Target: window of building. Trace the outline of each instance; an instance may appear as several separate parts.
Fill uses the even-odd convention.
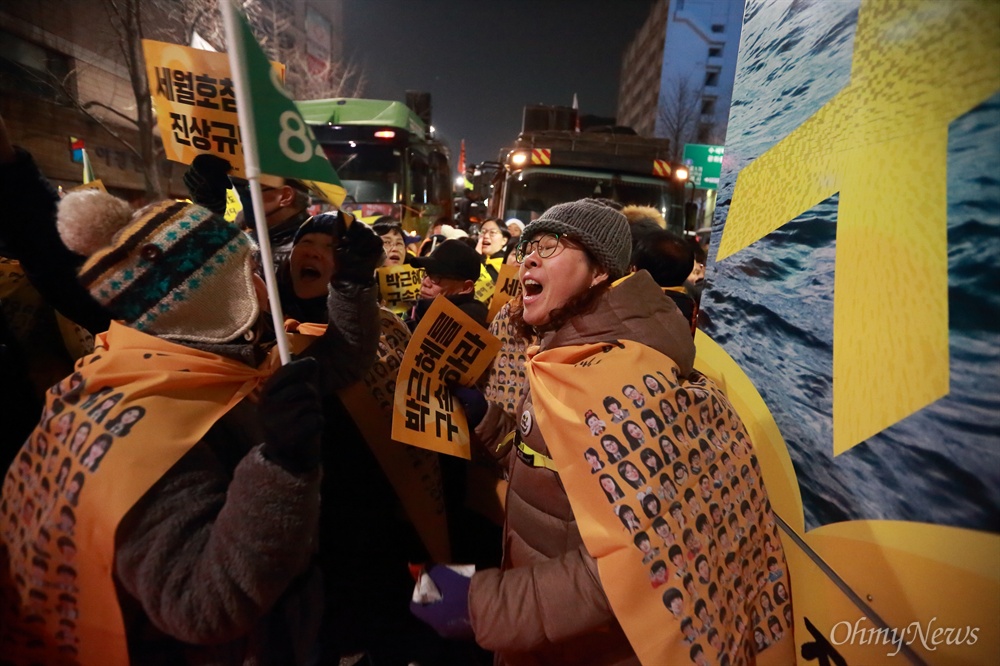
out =
[[[25,40],[0,29],[0,90],[16,93],[22,93],[57,101],[64,101],[65,97],[55,82],[66,80],[71,66],[70,58]]]
[[[703,98],[702,102],[701,115],[715,115],[716,100],[715,98]]]
[[[710,47],[708,51],[708,57],[713,58],[717,57],[721,57],[723,51],[723,47],[719,46],[720,47]]]
[[[719,71],[715,70],[706,71],[704,86],[709,87],[713,87],[718,85],[719,81]]]
[[[723,33],[725,30],[725,25],[723,24],[712,24],[711,27],[711,31],[714,33]]]

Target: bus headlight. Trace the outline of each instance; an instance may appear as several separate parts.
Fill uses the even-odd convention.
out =
[[[528,158],[528,153],[523,151],[512,153],[510,158],[510,162],[512,166],[522,166],[527,162]]]

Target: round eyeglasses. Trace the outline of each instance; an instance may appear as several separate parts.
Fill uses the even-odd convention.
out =
[[[515,252],[515,260],[520,263],[531,253],[536,252],[540,258],[546,258],[552,256],[559,246],[559,241],[562,234],[554,233],[546,233],[536,238],[518,243]]]

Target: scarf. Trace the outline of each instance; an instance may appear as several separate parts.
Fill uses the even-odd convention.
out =
[[[783,611],[790,588],[784,556],[747,431],[723,392],[711,380],[696,372],[682,378],[674,360],[640,343],[624,341],[553,348],[537,354],[527,366],[536,419],[552,458],[531,456],[555,468],[566,491],[588,552],[595,558],[604,590],[615,614],[642,664],[699,663],[699,653],[714,664],[727,654],[730,663],[760,663],[776,663],[770,656],[791,657],[794,641]],[[603,404],[609,394],[631,411],[630,417],[597,429],[587,423],[587,414],[609,415]],[[610,435],[617,439],[619,456],[611,460],[600,440]],[[600,470],[584,453],[591,448],[599,452]],[[774,601],[778,582],[785,594]]]
[[[77,663],[128,664],[125,630],[113,580],[114,534],[120,521],[139,499],[204,436],[211,426],[258,385],[266,374],[236,361],[157,338],[112,321],[109,330],[99,336],[94,353],[77,361],[74,373],[48,390],[41,420],[22,447],[4,479],[0,523],[4,547],[0,552],[0,637],[5,656],[17,663]]]

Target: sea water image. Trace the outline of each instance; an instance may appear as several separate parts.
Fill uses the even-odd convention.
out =
[[[714,261],[738,173],[822,107],[849,82],[859,1],[748,0],[709,259],[707,288],[702,298],[702,329],[722,345],[753,381],[775,418],[788,447],[802,493],[807,530],[837,521],[879,519],[914,521],[1000,532],[1000,239],[1000,94],[957,118],[949,127],[947,170],[950,389],[948,395],[835,458],[832,443],[833,300],[838,194],[828,198],[757,242],[718,263]],[[883,207],[893,207],[892,166],[886,165]],[[793,65],[808,55],[810,66]]]

